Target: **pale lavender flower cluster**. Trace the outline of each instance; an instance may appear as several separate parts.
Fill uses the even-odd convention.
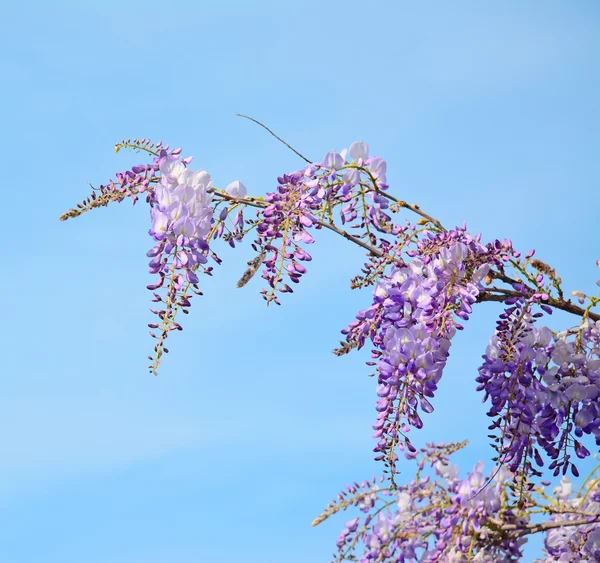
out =
[[[170,151],[162,150],[155,160],[155,166],[160,173],[159,179],[148,196],[151,216],[151,226],[149,233],[157,243],[146,255],[151,258],[149,265],[150,273],[158,275],[158,280],[147,288],[153,291],[167,285],[165,298],[155,292],[153,301],[164,303],[163,308],[150,310],[159,317],[160,322],[148,324],[151,329],[160,329],[160,336],[151,331],[152,336],[158,339],[155,349],[158,360],[163,351],[168,351],[164,346],[164,341],[170,331],[183,329],[174,318],[180,309],[186,314],[190,305],[191,293],[201,294],[197,285],[199,281],[197,272],[200,267],[204,273],[211,275],[212,267],[205,267],[209,254],[218,264],[221,260],[210,251],[208,242],[214,222],[212,200],[213,185],[210,174],[205,171],[195,171],[188,166],[192,159],[180,157],[181,149]],[[241,182],[235,181],[228,186],[227,193],[234,198],[243,198],[246,194],[246,188]],[[222,234],[223,221],[219,223],[220,231],[215,232],[215,236]],[[154,370],[157,362],[150,367]]]
[[[579,494],[575,496],[572,489],[572,484],[569,478],[564,475],[559,486],[555,490],[556,497],[555,512],[548,521],[554,524],[563,524],[551,528],[546,531],[544,541],[544,558],[536,559],[534,563],[595,563],[600,561],[600,497],[600,488],[598,479],[588,483],[586,489]]]
[[[163,153],[158,160],[158,164],[161,175],[159,183],[154,186],[154,192],[153,205],[151,209],[152,225],[150,233],[156,240],[161,241],[169,235],[174,241],[180,236],[184,237],[192,245],[195,240],[203,238],[207,235],[210,228],[212,218],[211,195],[209,191],[213,185],[210,175],[204,171],[195,171],[185,165],[188,164],[180,159],[177,154],[169,154]]]
[[[180,158],[181,149],[169,152],[162,150],[154,161],[161,175],[148,197],[151,208],[151,226],[149,233],[157,243],[146,255],[150,257],[149,272],[158,276],[156,283],[148,285],[148,289],[154,291],[166,285],[166,297],[155,292],[153,301],[164,304],[161,309],[151,309],[159,318],[159,322],[149,324],[150,329],[159,329],[159,336],[151,331],[150,335],[159,340],[155,346],[156,358],[150,368],[154,373],[163,352],[168,352],[163,343],[171,330],[182,330],[180,323],[174,321],[179,309],[186,313],[191,303],[191,292],[200,294],[197,285],[199,280],[196,271],[201,265],[206,263],[209,248],[206,239],[213,222],[212,197],[211,193],[212,183],[209,173],[202,171],[194,171],[187,166],[192,158]],[[205,272],[210,274],[212,268],[204,268]]]
[[[347,522],[337,541],[338,553],[337,561],[354,559],[363,563],[382,561],[405,563],[463,562],[498,563],[519,561],[526,539],[507,535],[495,535],[491,529],[506,524],[524,526],[529,520],[507,506],[512,476],[506,467],[488,477],[483,474],[483,462],[478,462],[465,479],[460,479],[458,467],[449,465],[447,447],[429,445],[415,455],[425,456],[433,471],[393,490],[381,488],[375,479],[347,487],[326,510],[325,515],[354,505],[367,515],[363,518],[355,518]],[[421,473],[425,464],[421,459],[419,466]]]
[[[545,440],[549,442],[556,436],[559,429],[564,423],[569,430],[569,418],[572,422],[572,431],[576,438],[582,438],[583,434],[594,435],[596,444],[600,446],[600,322],[595,323],[587,319],[576,329],[559,333],[554,336],[554,348],[551,355],[553,365],[542,374],[542,380],[545,385],[544,408],[540,414],[540,431]],[[578,458],[588,457],[589,452],[577,439],[573,439],[574,450]],[[559,450],[565,446],[560,441],[555,448]],[[551,464],[549,468],[559,467]]]

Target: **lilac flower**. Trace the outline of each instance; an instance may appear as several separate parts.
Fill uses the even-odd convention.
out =
[[[247,193],[247,189],[242,182],[236,180],[232,182],[227,186],[226,191],[230,196],[238,198],[242,198],[246,197]]]
[[[336,170],[342,168],[345,163],[344,157],[340,154],[334,151],[327,154],[324,158],[322,164],[326,168],[332,170]]]
[[[369,148],[367,144],[363,142],[355,142],[350,145],[348,150],[348,154],[360,167],[365,162],[366,162],[369,156]]]
[[[387,180],[386,176],[387,168],[386,162],[380,157],[372,157],[368,162],[371,172],[372,176],[377,180],[377,185],[382,189],[387,188]]]

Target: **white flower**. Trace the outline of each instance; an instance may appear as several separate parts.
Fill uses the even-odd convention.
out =
[[[365,161],[368,157],[369,149],[367,144],[361,141],[360,142],[355,142],[348,148],[348,153],[354,162],[360,160]]]
[[[179,201],[175,201],[167,208],[167,212],[172,220],[176,221],[180,219],[188,217],[188,211],[187,207],[183,202]]]
[[[186,171],[184,163],[175,156],[170,155],[160,159],[159,168],[165,182],[169,184],[176,184],[180,183],[179,177]]]
[[[226,191],[230,196],[238,198],[244,198],[247,194],[247,190],[243,183],[237,180],[232,182],[227,186]]]
[[[405,492],[399,492],[397,498],[397,503],[399,508],[401,512],[407,512],[411,507],[412,502],[411,495]]]
[[[559,497],[564,498],[568,498],[572,493],[572,483],[569,477],[563,476],[560,482],[560,486],[554,489],[554,493],[558,493]]]
[[[209,173],[205,171],[194,171],[187,168],[185,172],[182,176],[182,181],[190,186],[195,190],[200,190],[205,191],[211,188],[212,184],[211,177]]]
[[[169,221],[169,219],[167,215],[155,208],[151,208],[151,215],[152,223],[151,232],[157,235],[165,235]]]
[[[385,161],[380,157],[376,157],[371,160],[370,165],[371,175],[382,183],[387,183],[386,176],[386,172],[387,166]]]
[[[156,185],[154,189],[155,196],[158,206],[161,210],[165,210],[167,208],[172,204],[174,200],[174,196],[173,191],[170,187],[161,182]]]
[[[453,481],[456,480],[459,474],[459,470],[458,466],[454,465],[445,464],[440,461],[437,461],[434,466],[436,472],[442,477],[449,481]]]

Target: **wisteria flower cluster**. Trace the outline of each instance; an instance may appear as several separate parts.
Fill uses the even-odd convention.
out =
[[[337,206],[343,206],[340,212],[341,224],[357,222],[361,226],[386,232],[391,217],[382,211],[388,207],[387,200],[378,193],[386,188],[386,162],[379,157],[369,157],[367,144],[357,141],[340,153],[333,151],[327,154],[322,162],[310,163],[302,169],[278,178],[277,191],[266,193],[263,208],[257,211],[256,231],[257,235],[253,248],[261,254],[264,268],[262,276],[271,288],[261,292],[266,301],[280,304],[276,293],[293,293],[292,288],[284,282],[284,278],[296,284],[306,272],[306,267],[300,263],[313,259],[303,245],[313,244],[315,239],[309,231],[330,226],[325,219],[332,219],[332,210]],[[368,203],[363,192],[361,207],[353,190],[366,186],[366,181],[370,182],[373,190]],[[359,206],[362,213],[360,220],[358,214]]]
[[[541,477],[540,469],[544,465],[540,449],[552,460],[549,468],[556,477],[562,470],[563,476],[569,468],[575,476],[579,475],[578,469],[571,459],[573,451],[580,460],[590,455],[590,451],[580,441],[584,434],[594,435],[596,444],[600,446],[600,420],[598,404],[600,393],[600,348],[599,343],[600,323],[585,319],[578,328],[554,334],[548,327],[536,327],[535,322],[540,314],[532,314],[532,306],[543,297],[533,295],[529,300],[524,297],[514,298],[497,323],[497,329],[488,346],[477,382],[492,403],[488,414],[496,419],[490,428],[499,432],[495,445],[500,458],[512,471],[517,472],[521,464],[523,474],[530,472]],[[515,285],[521,292],[524,287]]]
[[[342,332],[346,335],[345,349],[363,346],[368,337],[377,348],[373,352],[378,375],[377,421],[373,427],[378,442],[375,451],[379,460],[385,460],[393,473],[397,457],[394,451],[396,446],[410,458],[415,451],[406,435],[410,427],[421,428],[423,423],[418,411],[429,413],[434,410],[431,402],[449,356],[450,344],[456,330],[462,330],[481,292],[485,290],[484,283],[492,266],[498,267],[509,257],[515,254],[509,242],[482,245],[478,237],[472,238],[464,227],[436,234],[428,233],[413,249],[406,251],[409,259],[393,267],[390,275],[381,278],[374,291],[374,302],[370,308],[359,312],[357,319]]]
[[[586,481],[578,493],[574,495],[569,477],[564,477],[552,497],[541,486],[528,496],[528,506],[520,506],[514,476],[505,465],[485,477],[482,460],[462,479],[458,467],[450,464],[449,456],[465,446],[464,443],[430,445],[415,452],[414,458],[417,464],[416,478],[396,488],[385,487],[383,479],[374,479],[346,486],[313,523],[317,525],[334,514],[354,508],[364,514],[346,522],[337,542],[338,550],[335,561],[359,561],[363,563],[390,561],[401,563],[467,562],[506,563],[520,560],[529,534],[545,532],[545,559],[539,559],[534,563],[597,561],[600,554],[600,479],[597,475],[600,465]],[[535,511],[552,515],[545,524],[533,524],[530,515]]]
[[[600,478],[590,479],[585,482],[576,494],[573,490],[572,483],[569,477],[564,476],[561,480],[560,485],[554,490],[555,496],[548,508],[552,515],[548,521],[552,525],[545,534],[544,549],[544,559],[536,559],[534,563],[570,562],[593,563],[600,560]]]
[[[329,515],[353,505],[366,514],[363,525],[359,527],[360,517],[348,521],[338,540],[339,561],[350,559],[350,553],[362,549],[363,553],[360,561],[418,561],[425,562],[462,560],[464,553],[477,554],[482,547],[480,540],[486,540],[485,520],[489,514],[499,512],[504,483],[508,480],[504,474],[498,476],[493,487],[488,487],[483,495],[476,495],[485,482],[481,472],[482,464],[478,464],[465,480],[459,479],[458,467],[448,464],[448,454],[465,444],[435,445],[430,444],[428,448],[415,451],[414,458],[419,461],[419,470],[416,479],[395,489],[381,489],[374,481],[348,487],[327,508],[324,514]],[[423,473],[426,459],[433,468],[433,472]]]
[[[181,149],[130,138],[116,145],[116,151],[126,148],[149,154],[150,162],[120,173],[60,218],[74,218],[86,211],[130,198],[135,205],[142,195],[149,206],[152,247],[148,253],[155,321],[148,324],[156,341],[150,367],[155,375],[170,332],[182,330],[180,314],[188,314],[193,295],[201,295],[199,274],[213,275],[213,264],[222,263],[214,248],[220,238],[235,249],[251,234],[253,254],[237,285],[242,288],[260,271],[267,286],[260,291],[267,303],[280,304],[279,297],[301,281],[312,258],[305,247],[315,242],[319,230],[327,229],[365,250],[368,259],[351,282],[352,289],[371,288],[370,302],[342,332],[344,339],[335,351],[338,356],[371,344],[371,357],[367,362],[376,374],[375,459],[384,463],[384,477],[347,487],[314,523],[353,506],[366,515],[349,521],[338,541],[337,560],[355,561],[359,550],[362,562],[396,561],[400,562],[519,561],[528,534],[546,532],[544,561],[600,561],[598,480],[588,480],[574,497],[565,474],[580,475],[574,460],[590,456],[589,437],[600,443],[600,315],[594,311],[600,299],[574,290],[578,305],[563,295],[562,282],[555,269],[535,257],[533,250],[522,256],[509,239],[484,243],[464,226],[448,229],[418,206],[389,194],[386,162],[360,140],[341,152],[331,151],[324,158],[278,178],[273,192],[253,197],[237,179],[222,190],[215,186],[209,172],[191,168],[192,157],[183,158]],[[504,304],[475,381],[487,404],[496,469],[484,477],[482,461],[462,480],[448,457],[465,444],[416,447],[407,434],[423,427],[423,414],[431,413],[456,332],[464,329],[477,303],[490,300]],[[557,308],[579,318],[578,326],[557,333],[538,323]],[[552,499],[533,480],[543,477],[544,457],[554,477],[562,473],[561,487]],[[417,465],[416,478],[398,486],[399,453]],[[532,522],[534,508],[550,517],[542,524]],[[406,211],[419,216],[415,224],[399,216]]]

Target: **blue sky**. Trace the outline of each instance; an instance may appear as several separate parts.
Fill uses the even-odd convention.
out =
[[[360,354],[338,359],[331,354],[342,328],[370,298],[350,291],[347,283],[362,264],[362,252],[324,233],[313,247],[309,273],[281,308],[264,308],[258,279],[240,291],[234,287],[252,251],[222,249],[223,266],[203,284],[205,298],[197,299],[157,378],[147,375],[149,304],[146,250],[151,246],[145,206],[115,205],[62,224],[57,217],[88,194],[87,181],[98,184],[140,160],[134,153],[114,155],[114,142],[125,137],[148,137],[180,146],[223,187],[238,178],[256,195],[272,189],[277,176],[303,165],[296,156],[255,125],[234,116],[238,111],[259,118],[312,159],[361,139],[387,160],[392,193],[420,205],[448,225],[466,223],[486,239],[510,237],[524,251],[533,247],[562,274],[566,288],[594,291],[598,250],[600,111],[600,7],[597,2],[370,2],[177,2],[20,2],[2,7],[0,140],[11,174],[4,188],[6,237],[0,288],[4,296],[3,351],[0,404],[0,563],[263,563],[327,561],[345,516],[311,530],[310,522],[347,481],[367,478],[379,469],[371,460],[374,386]],[[499,307],[484,303],[457,339],[435,405],[418,440],[472,439],[460,459],[465,469],[492,454],[485,440],[487,420],[473,381]],[[555,315],[554,327],[572,323],[566,316]]]

